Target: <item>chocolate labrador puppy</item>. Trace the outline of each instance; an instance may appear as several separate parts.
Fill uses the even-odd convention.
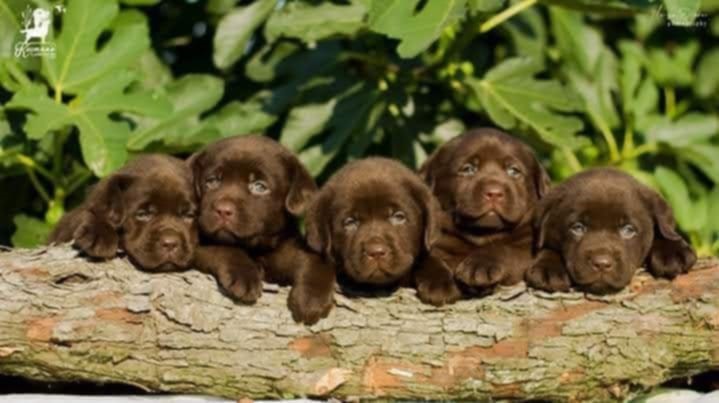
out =
[[[603,294],[619,291],[629,283],[636,269],[644,264],[654,276],[672,278],[692,267],[696,260],[695,252],[676,231],[672,210],[658,193],[640,183],[629,175],[618,170],[609,168],[598,168],[589,170],[576,175],[554,189],[541,202],[536,212],[535,221],[538,252],[533,267],[527,272],[527,281],[531,286],[549,291],[566,291],[573,285],[577,288],[590,293]]]
[[[482,291],[498,284],[509,285],[521,281],[532,262],[532,234],[531,219],[535,204],[550,188],[550,179],[530,148],[525,144],[508,134],[492,128],[473,129],[447,142],[432,154],[420,169],[421,174],[439,200],[442,208],[450,217],[450,222],[432,253],[454,270],[456,279],[469,291]]]
[[[316,185],[313,179],[295,156],[273,139],[257,135],[227,137],[210,145],[190,157],[188,162],[193,171],[196,192],[200,200],[199,224],[202,243],[218,250],[246,250],[256,264],[238,260],[237,266],[223,272],[238,291],[235,295],[245,302],[252,302],[260,297],[263,279],[277,283],[299,285],[290,295],[288,304],[295,320],[309,324],[314,323],[329,313],[332,303],[332,291],[322,288],[325,283],[316,277],[328,276],[333,280],[333,270],[321,257],[307,250],[297,228],[296,218],[301,215],[316,190]],[[211,256],[205,263],[212,266]]]
[[[75,246],[91,257],[106,259],[116,256],[119,248],[124,250],[134,264],[147,271],[167,271],[187,268],[192,264],[196,246],[198,242],[195,216],[197,210],[190,171],[181,160],[166,155],[144,155],[129,162],[122,169],[102,180],[94,187],[82,205],[66,214],[60,221],[48,239],[48,243],[74,242]]]
[[[349,163],[329,179],[308,209],[306,220],[307,241],[310,247],[325,256],[336,264],[340,285],[373,290],[392,288],[396,286],[416,284],[420,298],[424,300],[431,299],[452,298],[452,287],[456,287],[449,271],[423,259],[439,234],[439,206],[429,190],[416,174],[396,161],[383,158],[368,158]],[[328,284],[322,288],[326,291],[332,290]],[[442,295],[426,295],[439,293],[450,294],[449,297]]]

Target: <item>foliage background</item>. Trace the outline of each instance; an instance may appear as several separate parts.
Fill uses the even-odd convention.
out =
[[[297,153],[320,182],[348,160],[372,154],[388,155],[416,168],[433,148],[470,126],[500,126],[533,145],[557,181],[589,166],[616,165],[663,192],[674,207],[680,226],[702,255],[719,253],[719,15],[719,0],[344,0],[330,1],[308,0],[119,0],[0,0],[0,244],[31,246],[39,243],[65,210],[80,202],[89,183],[113,171],[138,152],[163,151],[182,156],[222,136],[260,131],[279,140]],[[56,58],[16,58],[12,49],[22,37],[23,13],[34,7],[52,8],[54,21],[50,39],[56,46]]]

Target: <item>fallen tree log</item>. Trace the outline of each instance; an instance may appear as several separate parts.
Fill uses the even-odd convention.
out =
[[[579,293],[549,294],[526,290],[523,285],[501,289],[494,295],[438,308],[420,304],[411,290],[401,290],[390,296],[374,298],[349,298],[338,294],[336,308],[330,317],[311,327],[294,324],[286,307],[287,288],[267,286],[260,301],[254,306],[236,305],[220,293],[211,277],[195,271],[169,274],[148,274],[135,270],[123,259],[100,263],[87,262],[67,247],[0,252],[0,373],[50,381],[83,381],[124,383],[155,391],[216,395],[233,398],[286,398],[294,396],[331,396],[346,399],[367,397],[453,399],[509,398],[565,400],[610,400],[631,396],[675,377],[683,377],[719,367],[719,261],[701,260],[693,271],[670,282],[639,274],[625,292],[606,298],[588,298]]]

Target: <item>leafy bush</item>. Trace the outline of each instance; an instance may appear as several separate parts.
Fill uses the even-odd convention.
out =
[[[719,253],[719,92],[718,1],[680,0],[519,0],[337,0],[174,1],[135,0],[74,0],[50,4],[43,0],[32,0],[32,6],[52,9],[55,23],[47,40],[55,45],[56,57],[21,58],[13,56],[29,1],[0,0],[0,205],[5,243],[12,232],[12,244],[25,247],[38,243],[66,209],[79,202],[92,179],[109,174],[136,152],[161,151],[183,155],[222,136],[255,132],[268,133],[296,152],[320,182],[345,161],[371,154],[389,155],[416,168],[433,148],[471,126],[496,125],[522,137],[537,149],[557,181],[587,167],[605,165],[619,166],[664,193],[674,207],[679,224],[702,255]]]

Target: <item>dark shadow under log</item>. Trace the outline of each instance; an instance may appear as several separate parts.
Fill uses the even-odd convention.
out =
[[[568,400],[604,400],[628,397],[671,379],[719,368],[719,261],[702,259],[692,271],[670,282],[639,273],[627,291],[607,298],[586,297],[578,292],[552,295],[526,290],[523,285],[498,290],[494,295],[441,308],[421,305],[409,289],[381,298],[349,298],[337,295],[337,306],[329,318],[310,328],[295,324],[286,308],[287,289],[268,286],[256,306],[236,305],[219,292],[213,278],[195,271],[156,275],[139,272],[122,259],[96,264],[77,257],[70,248],[60,248],[0,252],[0,373],[50,381],[78,380],[127,384],[154,391],[216,395],[232,398],[282,398],[306,396],[466,399],[500,398]]]

